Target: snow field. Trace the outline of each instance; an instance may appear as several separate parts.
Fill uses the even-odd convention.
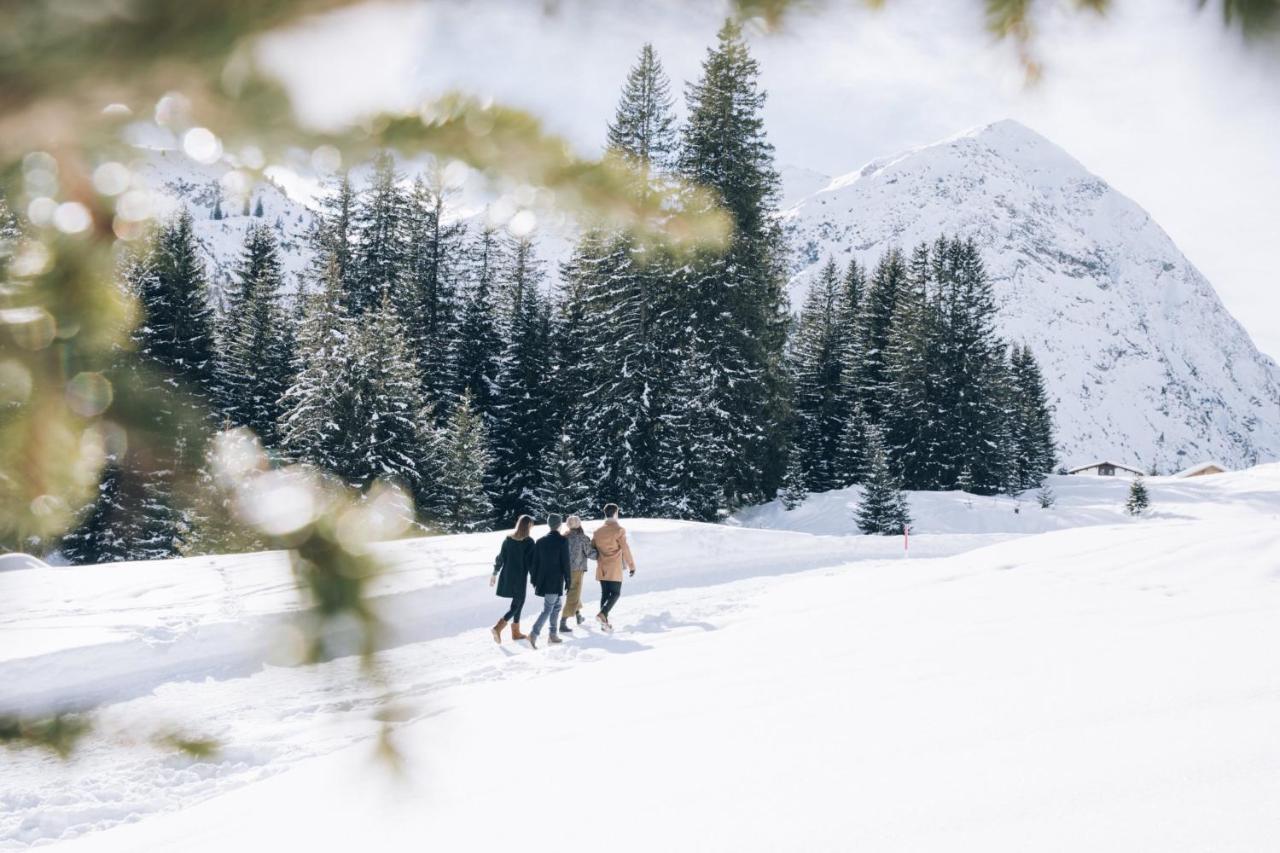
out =
[[[1192,481],[1150,479],[1155,518],[1133,522],[1119,512],[1127,482],[1055,477],[1060,506],[1047,512],[1026,500],[1020,512],[984,498],[918,499],[912,559],[900,558],[901,541],[653,521],[630,521],[640,573],[624,587],[613,636],[581,631],[557,649],[494,646],[486,631],[503,609],[484,582],[499,536],[445,537],[388,544],[394,567],[382,582],[389,622],[400,632],[380,657],[402,722],[394,735],[406,761],[399,777],[373,758],[374,712],[387,703],[378,688],[358,680],[351,658],[309,667],[268,666],[233,678],[193,670],[103,707],[104,728],[182,723],[225,744],[223,754],[204,762],[99,738],[69,765],[23,752],[0,781],[0,848],[63,840],[68,850],[405,849],[431,844],[451,849],[557,849],[598,840],[612,849],[1262,850],[1280,836],[1279,667],[1268,653],[1280,638],[1280,465]],[[97,654],[160,617],[130,607],[154,566],[98,587],[99,600],[73,611],[52,591],[26,622],[8,612],[0,625],[5,647],[62,619],[60,654]],[[236,557],[167,568],[193,572],[191,593],[171,588],[149,607],[192,618],[191,634],[221,623],[211,566],[233,567],[245,615],[297,607],[276,585],[288,575],[269,557]],[[1054,518],[1040,535],[931,533],[976,516],[990,529],[1006,516],[1023,525],[1038,512]],[[819,525],[806,509],[851,498],[833,492],[775,520]],[[87,635],[72,630],[82,618],[93,623]],[[541,601],[529,599],[526,631]],[[58,688],[75,693],[70,670]]]

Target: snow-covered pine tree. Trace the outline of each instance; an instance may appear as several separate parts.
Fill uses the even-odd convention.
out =
[[[259,196],[256,201],[253,213],[253,216],[257,218],[262,218],[265,214],[263,202],[261,196]]]
[[[936,457],[939,464],[940,486],[961,488],[960,473],[968,468],[970,490],[983,494],[995,494],[1007,487],[1010,458],[1008,373],[1003,343],[995,334],[995,300],[977,248],[973,241],[939,239],[933,248],[935,275],[939,283],[942,332],[939,336],[940,445]]]
[[[235,274],[236,282],[231,292],[221,334],[221,390],[223,413],[232,424],[251,428],[268,448],[277,446],[282,438],[279,427],[284,408],[283,397],[291,382],[294,368],[293,335],[279,301],[283,277],[276,241],[271,229],[263,224],[253,224],[247,229],[242,257]]]
[[[241,215],[248,218],[251,214],[251,194],[246,194],[243,200],[242,211]]]
[[[830,258],[811,286],[794,335],[790,353],[793,375],[794,465],[798,465],[805,488],[812,491],[827,491],[843,485],[843,476],[839,469],[839,444],[847,421],[843,405],[843,395],[847,329],[843,321],[846,313],[844,307],[845,289],[835,262]],[[787,480],[793,476],[788,469]]]
[[[1056,495],[1052,488],[1047,482],[1042,483],[1036,494],[1036,499],[1039,506],[1043,509],[1048,509],[1053,507],[1056,502]]]
[[[908,489],[935,489],[941,487],[936,461],[940,439],[936,414],[939,402],[935,384],[937,373],[938,316],[931,285],[931,265],[927,243],[913,249],[894,307],[884,358],[886,403],[883,413],[883,430],[891,465]]]
[[[804,503],[810,493],[805,484],[805,474],[798,450],[794,447],[789,455],[789,461],[783,479],[783,484],[778,493],[778,498],[786,511],[792,511]]]
[[[310,237],[313,258],[308,277],[322,288],[333,278],[340,284],[340,293],[346,293],[355,287],[355,219],[357,199],[356,192],[348,174],[343,172],[320,198],[316,218]]]
[[[837,463],[836,468],[840,476],[840,486],[846,486],[861,483],[866,475],[868,463],[866,441],[869,425],[859,401],[854,400],[850,411],[843,425],[837,452]]]
[[[448,221],[444,185],[437,173],[430,178],[419,177],[410,193],[407,226],[409,252],[404,286],[394,293],[398,310],[405,325],[428,402],[436,407],[438,416],[445,417],[452,409],[455,372],[454,358],[460,310],[459,284],[465,270],[467,247],[465,221]]]
[[[892,535],[901,534],[905,525],[910,523],[906,497],[901,490],[900,483],[890,467],[880,430],[873,426],[868,429],[866,441],[868,460],[868,469],[863,486],[863,493],[856,512],[856,519],[859,530],[866,534]]]
[[[455,403],[445,427],[442,439],[442,461],[439,484],[440,500],[443,511],[439,517],[440,524],[449,532],[473,532],[489,528],[495,516],[485,485],[485,476],[491,462],[487,433],[483,420],[473,407],[471,393],[465,390]]]
[[[566,434],[560,434],[553,447],[543,455],[540,474],[540,483],[533,506],[536,517],[541,518],[552,511],[564,516],[587,513],[594,504],[583,466],[574,449],[571,438]]]
[[[222,207],[222,200],[220,194],[215,197],[213,209],[210,216],[210,220],[219,221],[224,219],[224,215]]]
[[[505,275],[507,262],[500,239],[493,229],[486,227],[481,229],[472,248],[472,264],[463,295],[455,354],[455,397],[470,392],[475,409],[482,417],[491,436],[494,423],[494,395],[505,337],[495,300],[499,277]]]
[[[1138,516],[1145,512],[1150,506],[1150,497],[1143,478],[1139,476],[1132,481],[1125,506],[1126,512],[1131,515]]]
[[[145,320],[134,331],[135,345],[141,358],[183,382],[195,393],[211,401],[215,390],[215,366],[214,321],[203,265],[197,249],[190,212],[184,208],[173,220],[160,226],[154,234],[149,253],[132,269],[130,285],[145,312]]]
[[[715,193],[734,228],[724,251],[700,251],[688,266],[684,284],[691,298],[691,322],[708,358],[717,408],[725,414],[720,422],[727,430],[718,444],[730,452],[722,461],[725,493],[733,505],[757,500],[777,489],[785,462],[786,382],[783,354],[788,316],[784,289],[784,240],[775,213],[780,183],[773,164],[773,148],[764,135],[762,112],[766,95],[758,88],[759,68],[748,49],[739,24],[729,21],[721,28],[716,45],[707,52],[700,79],[686,89],[688,119],[680,142],[679,165],[682,177]]]
[[[121,486],[122,474],[119,461],[114,454],[109,454],[100,477],[96,499],[84,512],[77,527],[64,536],[59,546],[60,554],[72,565],[98,564],[130,559],[129,534],[130,521]]]
[[[859,341],[857,345],[859,358],[854,368],[854,393],[869,423],[878,426],[883,424],[884,407],[889,403],[889,380],[886,365],[893,318],[900,291],[905,287],[906,263],[901,251],[895,247],[888,250],[875,267],[863,298],[858,323]]]
[[[722,421],[726,414],[716,406],[715,386],[709,359],[703,347],[693,345],[672,384],[672,399],[682,403],[664,412],[661,418],[658,446],[658,469],[660,473],[653,512],[657,516],[709,521],[717,520],[727,503],[723,489],[723,465],[731,450],[722,443],[728,431]]]
[[[375,158],[370,186],[358,196],[353,218],[355,238],[354,273],[347,303],[348,310],[354,315],[380,307],[384,297],[398,289],[407,269],[409,259],[408,218],[409,207],[406,193],[400,186],[401,177],[390,154],[383,151]]]
[[[353,326],[342,304],[344,288],[341,279],[340,258],[333,252],[329,257],[328,274],[320,290],[305,297],[296,350],[293,381],[284,396],[284,412],[279,429],[285,451],[293,460],[340,472],[346,464],[346,442],[349,433],[360,434],[364,427],[357,419],[356,403],[348,369],[351,353]]]
[[[687,310],[680,304],[679,279],[666,249],[625,232],[590,232],[580,242],[573,261],[575,286],[584,311],[583,340],[579,350],[590,366],[577,372],[582,414],[564,427],[580,450],[587,476],[603,500],[617,501],[634,513],[650,512],[660,490],[657,466],[663,412],[674,404],[669,392],[685,348],[683,325],[675,320]],[[677,142],[670,84],[651,45],[646,45],[629,73],[607,134],[610,155],[620,158],[636,170],[636,194],[649,195],[668,179]]]
[[[1014,347],[1011,363],[1015,398],[1015,475],[1019,487],[1023,489],[1031,488],[1042,481],[1045,475],[1052,471],[1056,460],[1052,411],[1048,402],[1042,374],[1030,347],[1024,343],[1021,347]]]
[[[499,519],[511,518],[535,510],[540,480],[540,459],[551,447],[555,434],[554,414],[549,408],[550,397],[547,383],[551,366],[550,313],[540,291],[540,271],[534,263],[514,264],[512,278],[505,283],[506,292],[520,300],[510,319],[510,334],[501,358],[501,363],[493,394],[494,423],[491,431],[494,460],[490,483],[490,494]]]

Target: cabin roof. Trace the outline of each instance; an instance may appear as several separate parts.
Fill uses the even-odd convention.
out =
[[[1103,465],[1109,465],[1115,468],[1143,476],[1143,471],[1130,465],[1114,462],[1107,460],[1102,460],[1091,463],[1068,470],[1068,474],[1075,474],[1092,468],[1096,468]]]
[[[1176,473],[1174,477],[1188,477],[1201,473],[1210,468],[1214,468],[1224,472],[1229,470],[1226,466],[1215,461],[1205,461],[1187,468]]]

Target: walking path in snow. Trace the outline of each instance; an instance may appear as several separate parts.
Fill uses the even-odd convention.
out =
[[[36,569],[0,575],[0,680],[7,708],[99,703],[103,730],[68,764],[32,751],[7,755],[0,791],[0,850],[64,839],[72,850],[374,849],[415,847],[561,849],[568,837],[621,849],[1065,849],[1257,850],[1280,835],[1274,804],[1280,794],[1280,670],[1270,652],[1280,638],[1280,465],[1198,481],[1151,481],[1156,518],[1131,523],[1118,513],[1125,484],[1055,477],[1061,505],[1054,510],[958,495],[917,496],[911,560],[901,559],[901,540],[643,520],[628,522],[641,572],[626,584],[611,637],[584,629],[554,650],[493,644],[486,631],[503,609],[485,582],[501,534],[409,540],[384,546],[391,568],[376,590],[391,632],[380,658],[393,698],[361,679],[352,658],[306,667],[267,664],[298,598],[279,555],[254,555],[87,569]],[[815,496],[793,515],[770,505],[744,514],[738,524],[847,530],[849,492]],[[125,742],[123,732],[176,727],[223,743],[218,756],[203,761]],[[377,714],[393,709],[406,768],[397,776],[372,756]],[[565,831],[531,834],[562,799]]]

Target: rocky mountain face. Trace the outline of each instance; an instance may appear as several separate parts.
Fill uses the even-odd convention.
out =
[[[1209,284],[1148,214],[1048,140],[1014,121],[1003,121],[944,141],[873,162],[858,171],[833,179],[802,167],[783,167],[783,223],[792,249],[790,290],[793,308],[801,304],[810,279],[829,255],[842,264],[853,258],[871,266],[892,245],[907,248],[942,235],[971,237],[980,245],[999,303],[1000,332],[1008,341],[1028,342],[1040,361],[1056,413],[1060,460],[1070,466],[1103,458],[1165,473],[1211,458],[1233,467],[1280,458],[1280,367],[1258,351],[1237,321],[1226,311]],[[172,151],[151,153],[147,172],[155,188],[191,208],[217,294],[231,279],[247,224],[239,196],[223,197],[224,220],[210,219],[217,187],[230,167],[199,165]],[[312,211],[272,183],[252,187],[253,204],[263,199],[264,221],[276,229],[290,285],[306,266]],[[572,234],[545,235],[540,249],[551,279],[572,247]]]

